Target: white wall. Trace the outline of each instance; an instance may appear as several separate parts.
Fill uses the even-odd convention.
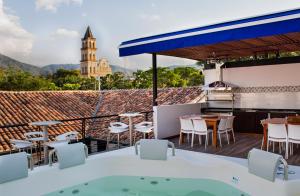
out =
[[[202,104],[199,103],[195,104],[191,104],[169,105],[165,105],[157,106],[153,107],[153,111],[154,129],[155,138],[160,139],[175,136],[179,134],[180,126],[179,117],[184,115],[195,114],[200,114],[201,112],[201,105]]]
[[[276,92],[272,93],[241,93],[236,95],[235,108],[252,108],[273,109],[300,109],[300,92]]]
[[[203,72],[205,77],[204,80],[205,85],[209,84],[213,82],[221,80],[220,79],[220,71],[218,67],[217,69],[213,69],[205,70]]]
[[[273,65],[257,66],[247,67],[231,68],[223,69],[223,80],[227,82],[235,85],[239,87],[270,87],[274,88],[288,86],[300,86],[300,63],[296,63],[292,64],[285,64]],[[300,92],[275,92],[267,91],[269,92],[237,93],[236,94],[235,108],[251,108],[274,109],[300,109]],[[205,84],[208,84],[214,81],[219,80],[219,69],[214,69],[210,70],[204,70],[205,78]],[[218,102],[214,103],[210,103],[209,107],[228,107],[228,103],[221,103]]]
[[[256,66],[251,67],[231,68],[223,69],[223,77],[224,81],[234,84],[240,87],[249,87],[272,86],[295,86],[300,85],[300,62],[295,64],[282,64],[278,65]]]

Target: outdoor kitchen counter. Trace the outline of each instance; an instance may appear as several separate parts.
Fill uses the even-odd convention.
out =
[[[261,125],[261,120],[266,119],[270,116],[270,118],[284,118],[288,116],[295,116],[296,114],[300,115],[300,109],[296,110],[282,109],[264,109],[251,108],[247,109],[234,109],[233,115],[236,116],[234,123],[234,129],[236,132],[255,133],[263,133],[263,128]],[[232,111],[232,110],[225,108],[203,108],[201,113],[221,113],[228,112]]]

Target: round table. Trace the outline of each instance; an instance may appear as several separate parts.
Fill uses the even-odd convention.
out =
[[[33,122],[28,125],[41,127],[42,131],[43,131],[44,139],[44,143],[48,142],[49,138],[48,133],[48,127],[54,125],[56,125],[61,123],[63,122],[57,121],[36,121],[38,122]],[[44,152],[44,163],[47,164],[48,164],[48,146],[46,145],[43,146]]]
[[[129,121],[129,132],[130,142],[130,146],[132,146],[132,131],[133,127],[132,118],[135,117],[143,115],[137,112],[133,112],[135,113],[125,113],[118,115],[121,117],[127,117]]]

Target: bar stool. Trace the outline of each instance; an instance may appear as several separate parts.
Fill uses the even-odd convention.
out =
[[[110,139],[110,135],[113,134],[117,134],[117,144],[119,149],[120,145],[120,134],[124,132],[129,131],[129,126],[124,123],[120,122],[112,122],[114,123],[110,123],[110,127],[108,127],[109,131],[107,138],[107,149],[109,144]]]
[[[42,132],[27,132],[29,133],[25,133],[24,135],[26,139],[27,140],[31,142],[35,145],[36,152],[39,160],[38,159],[39,163],[42,159],[41,148],[41,146],[44,141],[44,133]]]
[[[139,123],[134,126],[135,133],[134,138],[134,143],[136,140],[136,136],[137,132],[143,133],[143,139],[147,138],[146,137],[146,134],[148,134],[152,132],[153,132],[153,124],[154,123],[145,121],[140,123]]]
[[[10,142],[12,146],[12,149],[10,150],[10,154],[13,148],[14,149],[18,150],[19,152],[26,151],[24,152],[28,153],[27,150],[30,149],[30,153],[32,154],[33,143],[29,141],[24,140],[10,139]]]
[[[55,141],[48,142],[44,145],[50,146],[48,147],[54,148],[60,145],[64,144],[68,144],[70,142],[75,140],[78,141],[78,137],[79,133],[75,131],[70,131],[72,132],[67,132],[59,135],[55,137]]]

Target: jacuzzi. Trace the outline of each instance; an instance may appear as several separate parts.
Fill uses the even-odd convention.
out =
[[[275,182],[268,181],[254,175],[248,173],[248,168],[242,165],[220,157],[203,153],[180,150],[176,150],[176,156],[171,156],[171,149],[169,153],[168,160],[164,161],[142,160],[136,155],[135,155],[134,148],[130,147],[119,150],[89,156],[85,164],[61,170],[56,163],[52,167],[48,166],[38,167],[31,171],[27,178],[5,183],[0,185],[0,196],[28,196],[43,195],[69,187],[91,181],[92,180],[110,176],[126,176],[149,177],[157,177],[183,179],[185,178],[192,179],[211,179],[225,183],[250,195],[259,196],[264,196],[268,195],[277,196],[282,196],[289,195],[293,196],[300,195],[300,179],[293,179],[285,181],[281,178],[276,178]]]

